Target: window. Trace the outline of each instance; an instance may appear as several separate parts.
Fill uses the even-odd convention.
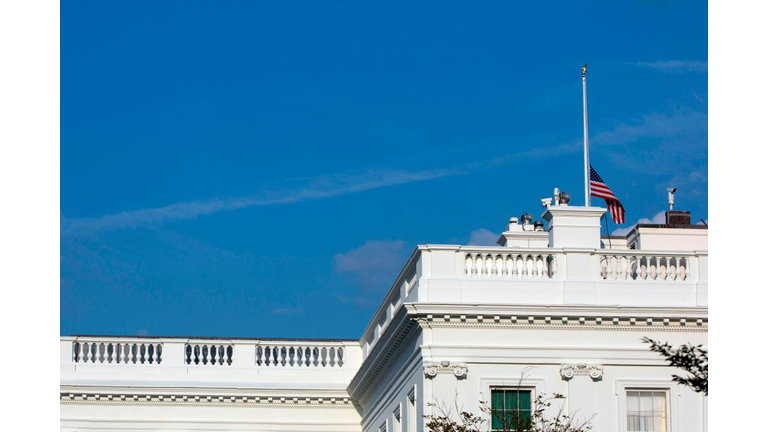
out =
[[[408,432],[416,432],[417,428],[416,407],[416,390],[415,385],[408,396],[408,407],[407,416],[408,428]]]
[[[491,422],[492,430],[514,430],[513,427],[521,421],[530,421],[531,415],[532,391],[524,389],[502,388],[495,388],[491,390],[491,409],[492,417]]]
[[[633,390],[627,389],[626,394],[627,416],[627,431],[635,432],[638,431],[669,431],[668,408],[668,391],[664,390]]]
[[[402,432],[401,415],[401,410],[399,405],[393,413],[393,432]]]

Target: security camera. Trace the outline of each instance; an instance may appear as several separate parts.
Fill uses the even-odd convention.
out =
[[[542,206],[546,208],[550,207],[550,206],[552,202],[552,198],[543,198],[545,199],[541,199],[542,205]]]
[[[667,188],[668,194],[668,199],[669,209],[673,211],[674,199],[674,195],[677,191],[677,188]]]

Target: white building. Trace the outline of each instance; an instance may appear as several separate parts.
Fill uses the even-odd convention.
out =
[[[443,403],[479,413],[479,400],[497,409],[502,401],[518,400],[523,410],[537,394],[562,393],[568,412],[593,419],[594,431],[664,430],[678,432],[707,430],[707,398],[671,381],[672,369],[640,339],[645,336],[672,344],[707,344],[707,226],[692,226],[685,212],[674,212],[666,225],[639,225],[627,237],[600,238],[600,219],[604,208],[561,205],[550,206],[542,216],[548,228],[512,218],[497,247],[422,244],[413,251],[359,340],[279,340],[155,338],[80,336],[61,338],[60,411],[62,430],[196,430],[408,432],[425,430],[423,415],[430,412],[429,402]]]

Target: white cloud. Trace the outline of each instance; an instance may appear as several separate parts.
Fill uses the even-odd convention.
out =
[[[294,179],[285,182],[302,183],[297,187],[264,190],[252,196],[177,203],[162,207],[123,212],[94,218],[68,219],[61,216],[62,235],[76,235],[80,233],[119,229],[151,224],[158,224],[171,221],[193,219],[199,216],[251,207],[289,204],[312,200],[316,200],[355,193],[379,188],[464,174],[468,172],[466,168],[449,168],[420,171],[384,170],[373,170],[360,173],[324,175],[308,179]]]
[[[662,210],[656,214],[651,218],[643,218],[639,219],[636,223],[628,227],[624,228],[620,228],[613,231],[610,235],[617,236],[625,236],[638,224],[664,224],[666,221],[666,210]]]
[[[407,257],[405,247],[405,242],[401,240],[390,241],[370,240],[361,246],[344,253],[339,253],[334,256],[337,272],[351,274],[355,279],[359,287],[365,292],[387,291]]]
[[[489,246],[493,246],[497,245],[496,241],[499,235],[488,230],[483,228],[481,228],[471,232],[470,237],[468,244],[470,245]]]
[[[708,72],[708,62],[704,61],[684,60],[685,61],[673,60],[667,61],[643,62],[633,63],[638,66],[642,66],[664,71],[677,72],[695,72],[704,73]]]
[[[293,186],[265,188],[250,196],[183,202],[160,207],[129,211],[92,218],[69,219],[61,215],[61,236],[76,236],[89,233],[152,225],[181,220],[187,220],[206,215],[252,207],[282,205],[346,195],[391,186],[468,174],[481,169],[498,166],[516,160],[561,157],[580,152],[583,144],[575,139],[573,142],[552,146],[541,146],[513,154],[502,155],[489,160],[452,167],[418,171],[394,170],[370,170],[361,172],[329,174],[310,178],[289,179],[282,182]],[[599,132],[590,139],[591,145],[617,149],[610,154],[614,159],[633,158],[620,163],[624,168],[637,171],[652,169],[661,173],[672,158],[657,149],[646,149],[651,153],[643,156],[647,163],[643,164],[634,163],[638,157],[637,148],[623,156],[616,152],[629,151],[626,145],[642,138],[680,137],[695,138],[707,134],[707,115],[704,111],[699,113],[669,115],[655,114],[644,116],[640,122],[635,124],[620,124],[610,130]],[[676,164],[699,157],[695,151],[699,151],[706,158],[706,139],[702,139],[701,150],[694,150],[694,154],[678,154],[674,160]],[[682,151],[679,145],[677,151]]]

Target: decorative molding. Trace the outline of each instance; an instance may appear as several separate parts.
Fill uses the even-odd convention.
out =
[[[467,327],[471,328],[488,327],[519,328],[578,329],[633,330],[641,330],[645,331],[649,329],[667,331],[708,331],[708,319],[695,319],[695,325],[689,325],[685,318],[665,318],[642,316],[568,316],[539,315],[522,317],[514,315],[501,316],[495,315],[493,319],[485,319],[484,315],[469,316],[465,314],[446,314],[439,317],[430,314],[421,316],[411,316],[412,320],[417,322],[421,328],[451,327]]]
[[[215,395],[143,394],[60,392],[60,402],[66,404],[103,404],[126,405],[187,405],[220,406],[236,406],[251,407],[256,406],[275,407],[279,406],[286,407],[313,407],[338,408],[353,407],[350,398],[322,397],[291,397]]]
[[[466,378],[468,369],[465,363],[452,363],[446,360],[438,362],[424,363],[424,373],[427,378],[433,378],[437,376],[437,374],[446,374],[451,373],[456,377],[460,379],[462,378]]]
[[[590,365],[583,363],[576,364],[565,364],[561,365],[560,372],[561,377],[565,380],[569,380],[576,376],[584,376],[588,375],[593,381],[598,381],[602,379],[603,375],[603,369],[601,365]]]

